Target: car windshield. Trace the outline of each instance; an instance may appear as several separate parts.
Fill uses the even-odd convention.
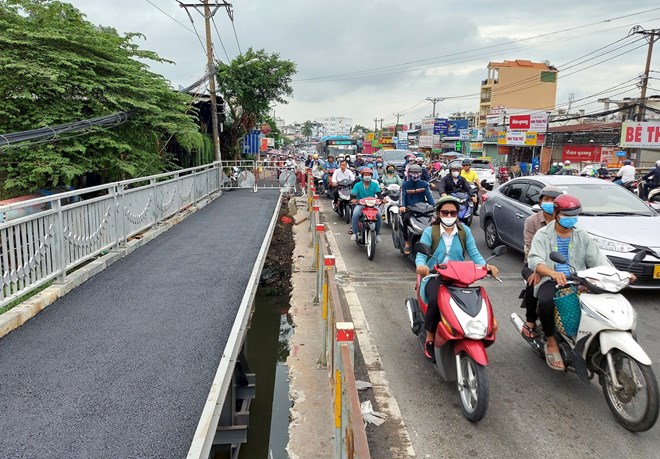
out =
[[[410,151],[404,150],[382,150],[377,153],[381,155],[386,162],[395,161],[404,161],[406,156],[410,154]]]
[[[490,164],[488,163],[478,163],[474,162],[472,163],[471,164],[471,168],[474,169],[485,169],[490,170]]]
[[[581,184],[559,185],[559,188],[576,197],[580,200],[583,211],[582,215],[647,215],[652,216],[656,213],[642,201],[627,190],[620,186],[604,186],[598,183],[592,184]]]

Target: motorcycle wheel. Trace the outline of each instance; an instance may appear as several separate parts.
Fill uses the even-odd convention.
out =
[[[458,381],[459,397],[462,413],[469,421],[475,423],[481,420],[486,413],[488,407],[489,397],[489,386],[488,379],[485,367],[477,363],[468,355],[463,351],[460,356],[460,361],[462,377],[462,381]]]
[[[608,406],[615,418],[623,427],[633,432],[645,432],[654,426],[658,418],[660,403],[657,380],[651,367],[642,364],[624,352],[616,349],[612,351],[613,364],[619,384],[623,385],[622,389],[617,389],[613,386],[608,364],[604,362],[605,378],[602,388]]]
[[[367,255],[369,260],[372,261],[375,255],[376,245],[376,241],[375,232],[370,230],[366,231],[365,243],[367,250]]]
[[[501,242],[497,230],[496,226],[493,220],[489,219],[485,225],[485,238],[486,244],[488,248],[492,249],[501,244]]]
[[[345,222],[348,224],[351,222],[351,213],[349,205],[345,203],[343,206]]]
[[[464,222],[466,226],[470,227],[472,223],[473,219],[473,214],[469,214],[471,215],[466,219],[466,221]]]

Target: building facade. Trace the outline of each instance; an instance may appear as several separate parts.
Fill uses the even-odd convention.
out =
[[[352,123],[353,123],[352,118],[341,117],[337,116],[332,116],[330,117],[316,118],[315,122],[316,121],[321,124],[322,135],[328,136],[335,135],[351,135]]]
[[[488,117],[505,113],[509,109],[520,109],[550,111],[555,109],[558,70],[547,62],[541,63],[535,63],[528,60],[513,60],[515,61],[493,62],[488,63],[488,78],[482,81],[479,114],[479,128],[486,127]]]

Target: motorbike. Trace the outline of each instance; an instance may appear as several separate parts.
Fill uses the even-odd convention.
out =
[[[460,404],[463,415],[471,422],[479,422],[486,413],[489,401],[489,386],[486,368],[488,361],[486,349],[495,342],[498,327],[489,298],[482,286],[470,286],[475,282],[489,275],[485,266],[479,266],[470,261],[450,261],[436,264],[432,274],[423,278],[417,277],[416,289],[417,298],[408,298],[405,303],[412,332],[416,335],[423,351],[427,335],[424,326],[424,320],[428,307],[427,303],[426,284],[431,277],[438,276],[442,279],[438,293],[438,305],[442,318],[436,329],[434,343],[434,367],[444,382],[457,382]],[[415,250],[428,256],[432,256],[431,247],[420,242],[416,244]],[[507,252],[506,246],[497,246],[488,260]]]
[[[344,219],[346,223],[351,223],[351,208],[350,204],[351,198],[351,191],[353,186],[353,182],[347,179],[343,179],[337,183],[338,191],[338,200],[335,209],[339,216]]]
[[[324,191],[325,195],[330,199],[333,199],[334,195],[334,187],[335,187],[332,183],[331,178],[336,168],[332,168],[327,171],[327,186]]]
[[[359,200],[359,205],[363,206],[361,214],[358,223],[358,231],[356,239],[357,246],[366,247],[368,259],[372,261],[375,255],[376,245],[376,224],[379,211],[378,207],[381,203],[381,200],[377,198],[364,198]]]
[[[318,194],[320,194],[324,193],[323,181],[322,180],[324,175],[324,171],[318,167],[315,167],[312,172],[314,183],[315,186]]]
[[[555,334],[566,371],[574,372],[582,381],[587,382],[597,376],[608,406],[616,420],[625,428],[634,432],[646,431],[653,427],[658,417],[660,402],[657,380],[651,367],[652,361],[636,340],[637,313],[626,298],[619,293],[630,283],[630,273],[621,271],[611,266],[601,266],[576,272],[572,267],[568,285],[558,289],[555,298]],[[522,335],[523,320],[514,312],[510,317],[516,328],[539,356],[544,359],[545,338],[540,327],[536,326],[536,336],[533,340]],[[566,263],[566,258],[557,252],[551,252],[550,257],[555,263]],[[642,251],[633,256],[631,267],[644,259],[646,253]]]
[[[408,240],[412,252],[407,257],[414,263],[416,253],[414,248],[416,243],[420,240],[421,235],[425,228],[429,226],[434,218],[435,212],[434,206],[425,202],[420,202],[406,209],[411,213],[410,223],[407,228]],[[401,213],[397,217],[396,230],[392,231],[393,242],[395,247],[404,253],[406,240],[403,231],[404,226]]]
[[[497,181],[501,184],[506,183],[510,178],[509,171],[507,167],[503,166],[499,168],[497,173],[496,176]]]
[[[383,223],[391,226],[393,230],[396,230],[396,225],[398,218],[401,189],[400,185],[396,184],[391,184],[383,189],[383,203],[381,207],[381,212]]]
[[[452,193],[451,195],[457,198],[460,202],[460,206],[458,215],[459,221],[469,227],[472,223],[474,211],[474,203],[472,199],[471,195],[463,192],[458,192],[456,193]]]
[[[650,190],[646,199],[647,202],[652,203],[660,203],[660,187],[657,187]],[[644,184],[651,181],[650,179],[643,180],[645,181],[640,180],[637,186],[637,192],[638,196],[642,196],[642,188]]]

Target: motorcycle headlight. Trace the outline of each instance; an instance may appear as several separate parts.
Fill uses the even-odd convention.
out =
[[[613,240],[606,238],[601,237],[591,234],[592,238],[600,249],[605,250],[617,252],[631,252],[637,250],[632,245],[622,242]]]
[[[464,328],[465,336],[468,338],[478,340],[483,339],[487,334],[487,325],[478,320],[471,320],[467,322]]]

